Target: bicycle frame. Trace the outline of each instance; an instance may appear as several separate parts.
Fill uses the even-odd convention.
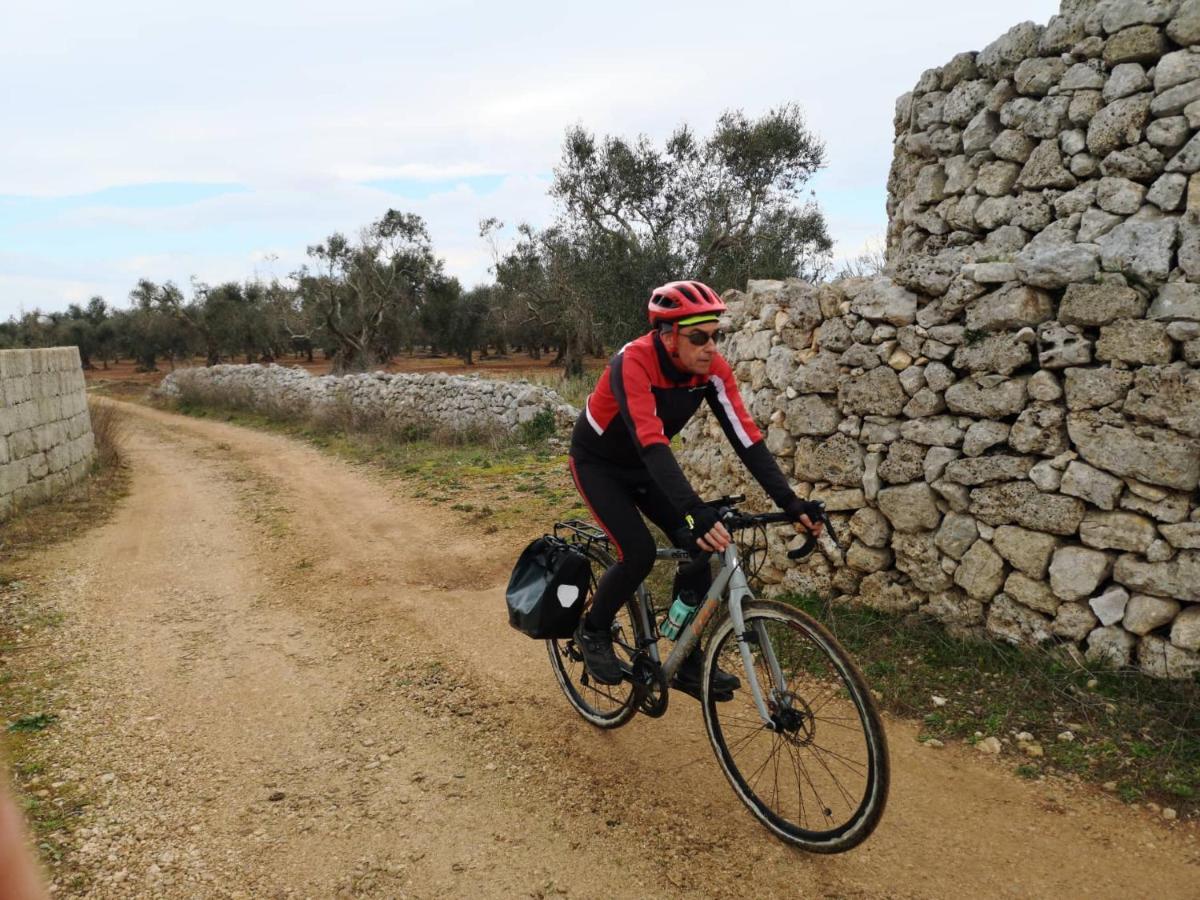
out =
[[[683,661],[698,643],[704,630],[717,612],[724,596],[728,594],[728,606],[748,683],[756,708],[765,726],[774,729],[774,719],[770,713],[755,669],[742,608],[743,601],[754,597],[739,559],[735,545],[731,543],[722,553],[722,565],[712,583],[707,596],[678,637],[666,663],[661,662],[658,651],[656,623],[652,621],[650,599],[644,584],[638,588],[639,609],[644,634],[655,635],[656,639],[647,649],[652,659],[660,665],[668,681],[675,675]],[[762,628],[758,626],[753,640],[761,647],[774,685],[784,685],[784,679],[773,649]],[[659,548],[656,553],[657,560],[686,560],[691,558],[686,550]]]

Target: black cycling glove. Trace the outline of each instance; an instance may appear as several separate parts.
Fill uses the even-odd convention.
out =
[[[807,516],[812,523],[817,523],[826,510],[823,503],[819,501],[807,501],[795,496],[787,505],[785,511],[793,521],[798,523],[802,516]]]
[[[719,518],[717,510],[710,506],[702,505],[693,508],[691,512],[684,517],[693,538],[700,539],[706,536],[718,522]]]

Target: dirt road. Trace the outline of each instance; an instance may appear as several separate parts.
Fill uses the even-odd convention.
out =
[[[1028,783],[970,749],[921,747],[910,723],[889,721],[894,773],[890,808],[875,836],[855,852],[837,857],[810,857],[779,845],[752,821],[725,783],[707,746],[698,705],[682,696],[658,722],[640,717],[615,733],[600,733],[573,715],[556,687],[542,647],[504,625],[502,590],[520,535],[469,533],[450,514],[405,497],[403,489],[283,437],[126,405],[133,491],[109,523],[38,562],[68,620],[57,651],[75,655],[74,693],[61,718],[54,753],[97,800],[70,841],[96,876],[87,896],[248,897],[662,897],[673,896],[838,897],[1194,897],[1200,883],[1200,847],[1194,826],[1167,827],[1088,788]]]

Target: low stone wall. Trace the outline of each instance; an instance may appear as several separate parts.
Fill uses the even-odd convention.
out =
[[[804,566],[788,563],[777,531],[762,576],[773,590],[813,590],[884,610],[927,613],[957,634],[1035,644],[1076,644],[1090,661],[1137,666],[1152,676],[1189,677],[1200,671],[1200,372],[1190,351],[1200,307],[1175,302],[1170,284],[1149,299],[1118,281],[1071,285],[1063,295],[1007,283],[964,306],[952,321],[924,326],[922,312],[940,302],[881,277],[814,286],[799,282],[751,282],[747,294],[727,293],[729,341],[721,349],[735,369],[751,414],[766,428],[766,442],[803,495],[825,500],[849,545],[845,559],[830,541]],[[740,491],[759,495],[711,416],[703,416],[685,429],[680,456],[698,490],[709,495]],[[1054,337],[1064,322],[1079,326],[1066,344]]]
[[[569,425],[579,413],[550,389],[524,381],[502,381],[440,373],[420,374],[367,373],[342,376],[313,376],[301,369],[254,365],[221,365],[176,370],[164,379],[158,391],[165,396],[246,409],[272,416],[379,425],[399,431],[427,427],[461,431],[473,430],[510,432],[548,410],[559,426]]]
[[[6,518],[21,506],[42,500],[86,476],[93,457],[94,445],[79,354],[76,347],[0,351],[0,519]]]

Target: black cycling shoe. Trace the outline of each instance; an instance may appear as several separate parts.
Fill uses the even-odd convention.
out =
[[[593,631],[587,628],[582,618],[574,634],[574,640],[584,659],[586,670],[597,682],[608,685],[614,685],[623,681],[623,673],[613,648],[611,630]]]
[[[671,686],[698,699],[702,699],[702,658],[697,649],[685,659],[671,682]],[[721,702],[732,700],[734,691],[741,687],[740,680],[735,676],[717,667],[713,678],[712,689],[714,701]]]

